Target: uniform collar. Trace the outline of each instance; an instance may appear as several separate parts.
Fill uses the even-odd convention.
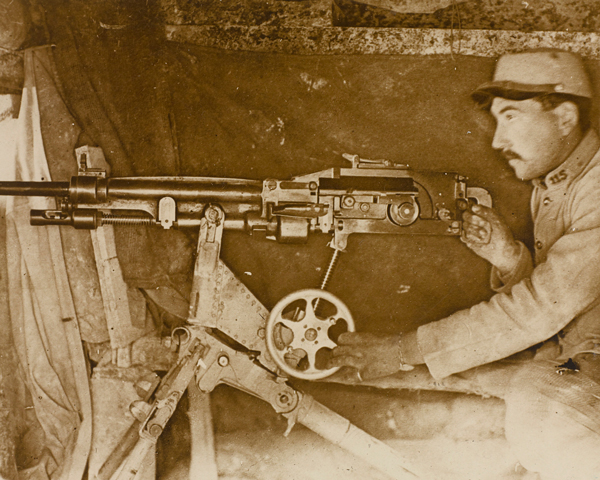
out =
[[[600,140],[595,130],[590,128],[579,143],[563,163],[543,177],[532,181],[535,187],[540,187],[544,189],[548,188],[552,189],[561,186],[566,186],[583,171],[600,148]]]

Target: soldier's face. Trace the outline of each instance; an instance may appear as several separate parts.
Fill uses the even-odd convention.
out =
[[[492,103],[491,112],[497,121],[492,147],[500,152],[508,162],[518,178],[522,180],[530,180],[544,176],[558,166],[562,159],[560,155],[564,135],[560,127],[560,117],[554,110],[544,110],[543,106],[536,100],[530,99],[518,101],[495,97]]]

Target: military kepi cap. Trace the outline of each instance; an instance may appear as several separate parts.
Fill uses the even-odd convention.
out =
[[[580,56],[574,53],[555,49],[542,49],[515,53],[505,54],[498,59],[492,82],[487,82],[478,87],[472,94],[472,98],[479,103],[483,103],[496,96],[513,99],[520,99],[529,98],[538,94],[555,93],[567,94],[587,98],[593,98],[592,90],[589,79]]]

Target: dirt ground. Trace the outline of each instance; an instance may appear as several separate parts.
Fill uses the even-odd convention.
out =
[[[436,480],[505,480],[530,479],[511,453],[502,433],[503,404],[499,401],[473,396],[446,394],[438,395],[434,392],[383,392],[372,389],[344,387],[327,388],[320,386],[312,394],[318,398],[328,389],[327,400],[328,406],[349,418],[356,424],[410,458],[418,468],[418,478]],[[215,427],[215,445],[219,478],[226,480],[326,480],[333,479],[356,480],[362,479],[385,480],[388,476],[301,426],[296,425],[287,438],[283,436],[287,423],[262,402],[225,387],[220,387],[213,393],[212,404]],[[189,459],[186,455],[189,442],[184,403],[165,432],[159,449],[157,478],[168,480],[188,479]]]
[[[305,429],[300,428],[287,439],[273,432],[246,432],[239,434],[218,435],[217,458],[220,478],[228,480],[317,480],[334,479],[361,480],[365,479],[387,480],[387,476]],[[429,440],[411,441],[402,440],[388,441],[390,445],[417,460],[423,470],[420,478],[454,480],[514,480],[523,478],[522,471],[510,464],[510,454],[502,440],[466,441],[453,441],[440,436]]]

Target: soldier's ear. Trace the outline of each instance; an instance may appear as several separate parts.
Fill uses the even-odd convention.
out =
[[[559,129],[563,137],[565,137],[571,133],[579,124],[579,110],[576,104],[570,101],[565,101],[555,107],[554,111],[558,118]]]

